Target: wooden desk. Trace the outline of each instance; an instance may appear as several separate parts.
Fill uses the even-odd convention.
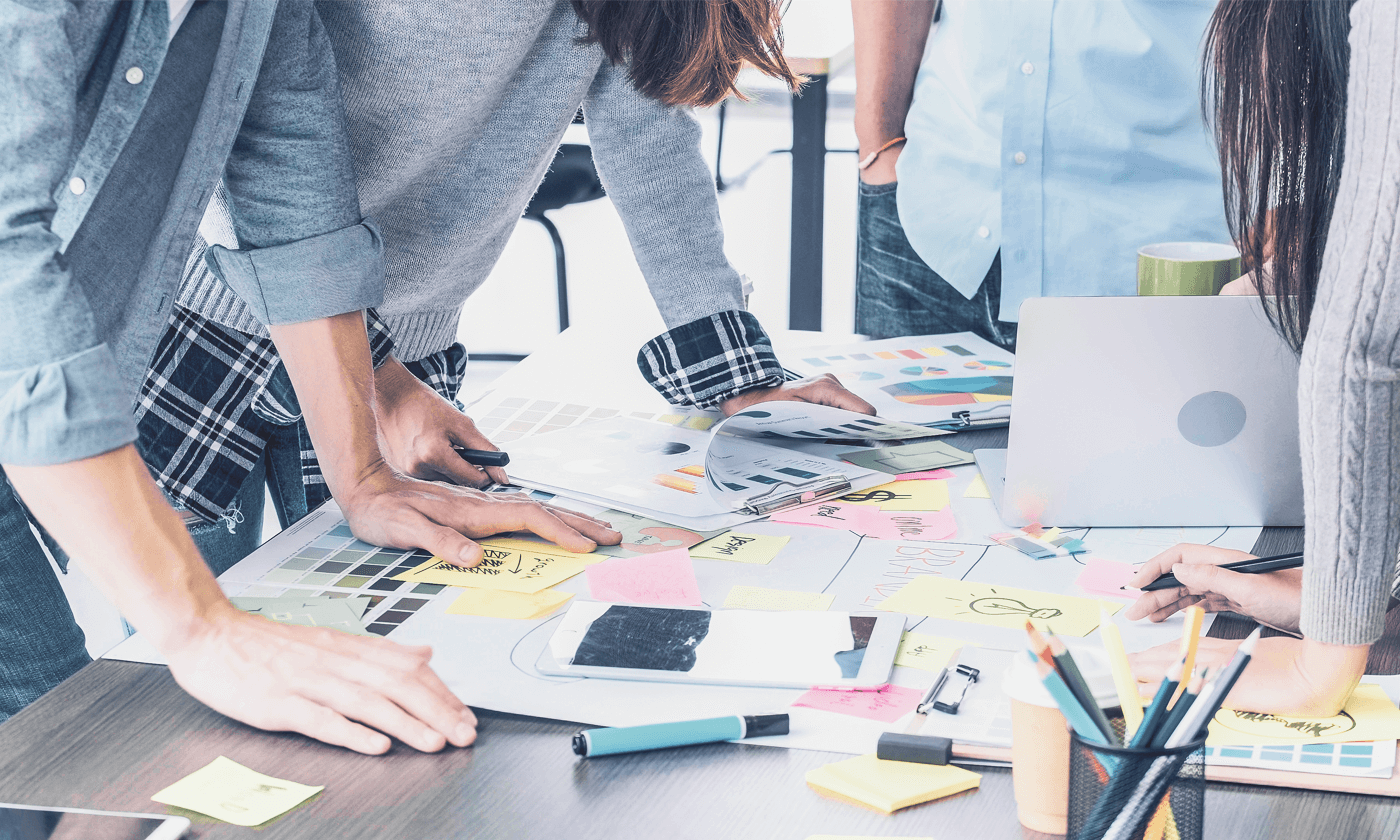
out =
[[[364,757],[297,736],[264,733],[223,718],[183,694],[163,667],[98,661],[0,727],[0,802],[161,812],[148,796],[222,754],[271,775],[328,787],[323,794],[260,831],[269,840],[300,838],[546,838],[568,840],[647,838],[803,838],[816,833],[1012,839],[1027,836],[1016,820],[1009,770],[985,770],[980,790],[884,816],[820,798],[804,785],[805,771],[845,756],[747,745],[722,744],[585,761],[573,757],[568,742],[578,725],[483,711],[478,745],[428,756],[398,745],[385,757]],[[1389,837],[1400,835],[1400,802],[1372,797],[1212,785],[1208,794],[1208,838]],[[1373,673],[1400,671],[1400,610],[1372,664]],[[248,837],[246,830],[192,814],[198,838]],[[1296,528],[1266,532],[1256,551],[1277,551],[1298,544]],[[1004,444],[1004,431],[981,431],[954,438],[965,449]],[[1217,621],[1216,635],[1237,635],[1241,622]]]

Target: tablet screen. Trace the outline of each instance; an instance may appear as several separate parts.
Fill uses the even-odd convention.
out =
[[[23,809],[0,805],[0,840],[145,840],[164,823],[163,819],[104,814],[86,814],[53,810]]]

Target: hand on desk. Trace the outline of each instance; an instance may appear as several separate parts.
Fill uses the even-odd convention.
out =
[[[797,401],[830,406],[869,415],[878,413],[871,404],[844,388],[834,375],[828,373],[791,382],[769,388],[759,388],[743,392],[721,403],[719,407],[725,416],[730,416],[757,403],[775,400]]]
[[[483,488],[492,483],[509,484],[509,479],[504,469],[497,467],[481,468],[468,463],[453,449],[454,445],[472,449],[495,451],[497,447],[477,429],[473,421],[409,371],[397,359],[391,358],[374,372],[380,438],[383,451],[391,466],[413,478]]]
[[[1219,568],[1220,565],[1253,558],[1249,553],[1202,545],[1179,544],[1156,556],[1143,565],[1127,584],[1139,589],[1163,574],[1172,573],[1182,585],[1144,594],[1126,610],[1125,616],[1132,621],[1147,617],[1157,623],[1187,607],[1198,604],[1208,612],[1233,612],[1248,616],[1261,623],[1288,632],[1297,632],[1300,618],[1302,569],[1292,569],[1260,574],[1242,574]]]
[[[354,636],[330,629],[287,626],[240,612],[225,600],[211,606],[206,615],[177,645],[166,651],[172,674],[180,685],[195,698],[227,716],[265,730],[298,732],[316,739],[367,754],[382,754],[390,748],[389,735],[422,752],[436,752],[449,743],[462,748],[476,740],[476,717],[447,688],[430,668],[431,648],[405,646],[381,638]]]
[[[609,524],[585,515],[539,503],[522,494],[490,494],[473,489],[403,477],[381,460],[373,468],[358,476],[354,487],[336,498],[356,537],[376,545],[405,548],[422,548],[450,562],[471,567],[482,559],[482,548],[470,539],[517,531],[529,531],[572,552],[591,553],[598,544],[613,545],[620,543],[621,534],[611,529]]]
[[[1228,708],[1299,717],[1328,717],[1339,712],[1364,673],[1370,645],[1329,645],[1304,638],[1270,637],[1260,639],[1251,660],[1224,704]],[[1137,680],[1155,690],[1169,666],[1179,660],[1180,646],[1176,641],[1130,655],[1130,664]],[[1233,658],[1242,639],[1201,638],[1196,659],[1197,667],[1221,668]]]

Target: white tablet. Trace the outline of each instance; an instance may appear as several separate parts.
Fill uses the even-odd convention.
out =
[[[155,814],[110,812],[72,808],[51,808],[0,803],[0,838],[7,840],[174,840],[184,835],[190,826],[190,821],[182,817]]]
[[[543,674],[617,679],[774,687],[809,688],[814,686],[867,687],[887,684],[903,631],[904,617],[894,613],[858,614],[839,612],[723,610],[645,606],[578,601],[570,607],[535,665]]]

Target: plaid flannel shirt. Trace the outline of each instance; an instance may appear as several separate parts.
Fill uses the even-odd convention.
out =
[[[224,516],[265,447],[274,427],[299,423],[302,412],[271,340],[234,330],[177,305],[149,366],[136,406],[140,451],[161,486],[175,501],[212,523]],[[770,340],[752,314],[733,309],[685,324],[649,341],[639,352],[638,364],[649,383],[673,404],[710,408],[741,391],[778,385],[789,378],[773,354]],[[467,359],[465,348],[455,345],[404,366],[449,401],[456,401]],[[375,368],[392,354],[392,338],[374,310],[367,310],[367,323]],[[302,478],[306,486],[325,484],[314,450],[305,444],[302,455]]]

